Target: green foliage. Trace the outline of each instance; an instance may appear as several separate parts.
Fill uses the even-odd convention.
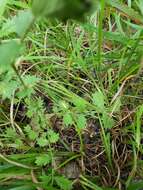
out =
[[[7,0],[0,0],[0,19],[3,14],[5,10],[7,4]]]
[[[37,134],[39,133],[33,130],[32,129],[30,125],[27,125],[24,129],[30,140],[36,140],[37,139],[39,134]]]
[[[114,121],[111,117],[110,115],[109,115],[105,112],[104,112],[102,117],[103,125],[105,129],[111,129],[114,125]]]
[[[2,99],[7,99],[5,98],[11,99],[13,95],[13,94],[16,90],[18,88],[18,84],[17,81],[4,79],[4,80],[0,82],[1,89],[0,94],[2,97]]]
[[[79,131],[80,129],[80,131],[86,128],[86,119],[84,115],[82,114],[81,114],[77,116],[77,127]]]
[[[46,155],[43,155],[36,157],[36,161],[35,162],[37,166],[44,166],[50,163],[51,163],[51,156],[48,154],[44,154]]]
[[[93,96],[92,102],[93,100],[94,105],[96,106],[98,111],[101,112],[103,112],[105,109],[105,98],[102,92],[100,91],[95,92],[92,96]]]
[[[62,190],[71,190],[72,188],[72,182],[66,178],[62,176],[57,176],[56,175],[55,180],[57,184],[60,188]]]
[[[34,18],[31,12],[31,10],[27,10],[25,11],[20,11],[16,17],[12,17],[14,18],[10,21],[14,24],[13,25],[14,31],[21,37],[23,37],[29,28],[32,23]]]
[[[143,182],[141,181],[137,182],[135,182],[130,184],[130,186],[126,189],[129,190],[138,190],[142,188],[143,188]]]
[[[44,0],[38,1],[40,0],[34,0],[33,3],[32,9],[35,16],[44,16],[48,18],[56,18],[66,21],[64,20],[71,19],[79,19],[83,18],[83,15],[88,11],[89,11],[92,5],[92,1],[88,1],[72,0],[67,0],[69,1],[63,0],[59,0],[61,1],[56,0],[50,1]],[[57,5],[58,3],[58,7]]]
[[[53,130],[49,129],[47,133],[49,143],[54,143],[58,142],[59,138],[59,134],[54,132]]]
[[[12,69],[12,64],[14,64],[15,59],[18,57],[21,49],[21,44],[17,41],[13,40],[9,40],[11,41],[4,43],[0,45],[0,58],[1,56],[0,63],[0,73],[7,71],[10,71],[8,70]]]
[[[143,154],[142,139],[143,134],[142,125],[143,108],[142,103],[143,86],[142,81],[142,42],[143,4],[141,0],[132,1],[108,0],[82,0],[27,0],[20,1],[12,0],[0,0],[0,132],[0,189],[10,190],[33,190],[37,189],[50,190],[73,190],[78,181],[79,188],[100,190],[105,189],[122,189],[126,183],[127,190],[136,190],[142,187],[142,158]],[[79,178],[71,181],[68,172]],[[84,21],[85,17],[87,22],[77,22],[73,20]],[[94,176],[95,172],[101,176]],[[90,164],[87,160],[90,155]],[[76,169],[71,165],[75,163]],[[106,187],[101,187],[103,183]]]
[[[63,117],[63,121],[66,126],[72,125],[73,123],[72,113],[70,112],[66,112]]]
[[[142,123],[141,125],[142,121],[141,123],[143,112],[143,105],[140,105],[137,111],[136,116],[136,120],[134,128],[134,136],[137,148],[139,150],[141,142],[141,127]]]

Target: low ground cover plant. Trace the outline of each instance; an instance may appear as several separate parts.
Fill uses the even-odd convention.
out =
[[[120,0],[84,0],[32,0],[0,0],[0,189],[7,190],[70,190],[78,189],[85,190],[89,189],[98,190],[143,190],[143,123],[142,119],[143,111],[143,41],[143,0],[128,1]]]

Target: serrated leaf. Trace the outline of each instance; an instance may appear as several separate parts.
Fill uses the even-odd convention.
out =
[[[83,111],[86,110],[87,106],[87,103],[86,102],[83,98],[79,97],[74,97],[73,99],[73,103],[79,111]]]
[[[1,33],[0,31],[0,36],[1,38],[7,36],[11,33],[14,33],[15,31],[14,23],[13,20],[11,20],[8,18],[5,23],[2,24]]]
[[[102,92],[100,91],[96,91],[92,96],[92,100],[94,105],[97,107],[97,111],[100,112],[104,111],[105,109],[105,98]]]
[[[48,140],[44,137],[39,137],[41,138],[37,139],[37,144],[41,147],[47,146],[49,144]]]
[[[2,99],[7,99],[5,98],[11,99],[11,97],[13,96],[14,90],[15,92],[18,87],[18,83],[15,81],[10,80],[12,81],[5,81],[5,80],[2,82],[0,82],[0,95],[2,95]]]
[[[59,176],[58,178],[57,176],[54,178],[57,184],[60,188],[60,189],[65,190],[71,190],[72,188],[72,182],[63,176]]]
[[[16,33],[21,37],[25,34],[27,30],[30,26],[34,18],[33,14],[32,14],[31,10],[25,10],[23,11],[19,11],[18,15],[13,18],[13,22],[15,30]]]
[[[16,138],[17,134],[15,130],[12,128],[7,128],[6,131],[5,137],[9,138],[13,137],[11,138]]]
[[[20,88],[18,93],[17,91],[17,94],[16,94],[18,98],[24,99],[23,98],[29,97],[36,92],[35,91],[33,88],[24,88],[23,85],[21,90]]]
[[[48,139],[50,143],[54,143],[58,142],[59,138],[59,134],[50,129],[48,131]]]
[[[36,83],[41,79],[33,75],[25,75],[23,78],[24,81],[27,86],[32,87],[36,85]]]
[[[15,141],[16,146],[20,148],[21,148],[23,144],[22,140],[17,138]]]
[[[102,119],[104,126],[105,129],[111,129],[112,128],[114,124],[114,120],[105,112],[104,111],[102,118]]]
[[[65,113],[63,117],[63,121],[66,126],[71,125],[73,124],[73,120],[72,116],[70,112],[66,112],[68,113]]]
[[[29,75],[25,75],[27,76],[23,76],[22,78],[24,82],[24,83],[27,87],[28,88],[24,88],[22,85],[20,89],[19,87],[19,92],[17,92],[17,96],[20,98],[30,97],[31,95],[35,93],[34,87],[36,84],[40,79],[35,76]]]
[[[50,161],[52,160],[50,155],[48,154],[43,154],[43,155],[36,157],[36,159],[35,163],[39,166],[44,166],[52,162]]]
[[[84,115],[83,114],[79,114],[81,115],[78,115],[77,122],[77,128],[80,130],[82,130],[86,128],[86,123],[87,125],[86,120],[86,119]]]
[[[49,184],[52,179],[52,176],[50,175],[44,175],[43,173],[43,175],[39,177],[42,182],[44,182],[44,184]]]
[[[65,112],[66,111],[68,110],[69,106],[69,104],[68,103],[64,101],[60,101],[59,104],[60,109]]]
[[[2,72],[10,70],[12,67],[11,68],[13,61],[14,63],[14,61],[18,56],[20,52],[21,46],[21,44],[16,41],[12,41],[14,40],[10,41],[6,43],[1,44],[0,47],[0,71],[2,71]]]
[[[38,137],[39,133],[34,131],[34,129],[33,131],[29,125],[27,125],[24,129],[28,136],[30,140],[36,140]]]

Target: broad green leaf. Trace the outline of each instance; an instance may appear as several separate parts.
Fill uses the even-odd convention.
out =
[[[5,10],[7,4],[7,0],[0,0],[0,19],[3,14]]]
[[[83,17],[85,13],[89,11],[91,7],[92,1],[88,0],[90,1],[71,0],[51,0],[53,1],[47,0],[34,0],[33,3],[32,9],[35,16],[44,16],[48,18],[57,18],[62,20],[66,20],[71,18],[72,19],[79,19]]]
[[[54,178],[57,184],[60,188],[62,190],[71,190],[72,188],[72,182],[63,176],[59,176],[58,178],[57,176]]]
[[[105,103],[105,98],[102,92],[100,91],[96,91],[92,96],[92,100],[94,105],[97,107],[97,111],[100,112],[104,111],[105,109],[105,105],[104,107]]]
[[[41,1],[37,0],[34,0],[33,3],[32,7],[33,13],[37,16],[49,15],[56,11],[57,11],[63,7],[64,6],[64,2],[63,0],[59,2],[59,0],[51,0],[53,1],[45,0],[39,0]]]
[[[0,72],[6,71],[10,70],[13,63],[18,56],[20,52],[21,48],[21,44],[16,41],[12,40],[6,43],[1,44],[0,47]]]
[[[127,189],[128,190],[141,190],[143,187],[143,181],[141,180],[140,180],[137,182],[131,183]]]
[[[26,10],[24,11],[19,11],[17,15],[12,17],[10,20],[9,18],[5,21],[6,22],[2,24],[1,32],[0,33],[0,37],[3,37],[8,35],[12,33],[16,33],[17,34],[21,37],[25,36],[24,35],[30,27],[30,26],[32,23],[34,19],[34,17],[31,11],[30,10]]]
[[[44,166],[52,162],[50,161],[52,160],[50,155],[48,154],[43,154],[43,155],[36,157],[36,159],[35,163],[39,166]]]
[[[15,28],[15,32],[21,37],[21,36],[25,36],[24,35],[32,23],[34,18],[32,12],[30,10],[26,10],[24,11],[20,11],[18,14],[18,15],[13,18],[13,22],[14,26],[13,27]]]
[[[86,119],[84,115],[83,114],[79,114],[81,115],[78,115],[77,122],[77,128],[80,130],[82,130],[86,128],[86,123],[87,125],[86,120]]]

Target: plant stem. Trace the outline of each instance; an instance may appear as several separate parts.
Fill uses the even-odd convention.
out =
[[[22,78],[15,66],[16,65],[12,64],[12,67],[18,77],[25,89],[27,88],[27,87]]]
[[[98,69],[100,72],[102,61],[102,47],[103,35],[103,31],[102,30],[103,26],[104,12],[105,4],[105,0],[101,0],[101,9],[99,15],[99,21],[98,36],[98,55],[97,53],[98,61]]]

